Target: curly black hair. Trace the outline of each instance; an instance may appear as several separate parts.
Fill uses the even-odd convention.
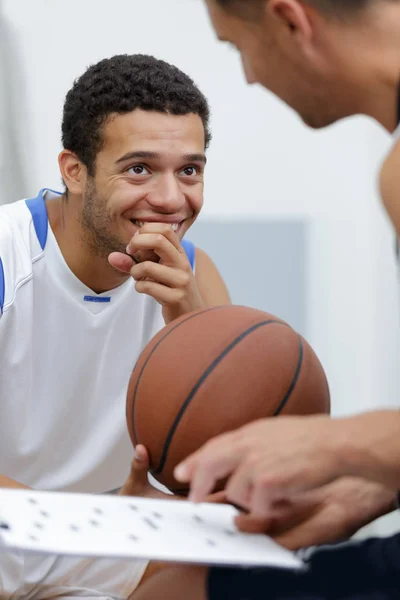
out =
[[[205,134],[205,144],[207,148],[211,139],[210,124],[210,109],[207,101],[190,77],[171,64],[148,55],[137,54],[135,55],[117,55],[99,62],[89,67],[83,75],[77,79],[65,99],[62,124],[62,143],[64,148],[74,152],[83,164],[87,167],[89,175],[94,176],[96,157],[103,144],[102,127],[111,114],[124,114],[138,109],[180,115],[193,113],[199,115],[203,122]]]

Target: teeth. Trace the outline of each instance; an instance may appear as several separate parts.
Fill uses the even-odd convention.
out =
[[[144,221],[134,220],[134,224],[138,227],[141,228],[145,223]],[[173,223],[169,225],[175,233],[176,232],[179,226],[179,223]]]

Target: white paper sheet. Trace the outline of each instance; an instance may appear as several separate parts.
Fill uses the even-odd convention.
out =
[[[229,505],[199,504],[175,500],[153,500],[134,497],[0,489],[0,551],[19,550],[64,555],[129,558],[133,557],[154,560],[208,564],[255,566],[278,566],[283,568],[298,569],[304,565],[294,554],[281,547],[265,535],[243,534],[235,528],[233,520],[238,511]]]

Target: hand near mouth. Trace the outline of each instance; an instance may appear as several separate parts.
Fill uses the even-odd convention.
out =
[[[136,282],[135,288],[140,293],[144,293],[151,296],[162,305],[163,316],[166,324],[184,314],[204,307],[205,305],[198,289],[194,274],[186,254],[176,233],[170,225],[165,223],[145,223],[132,238],[127,247],[127,254],[115,253],[110,254],[109,261],[113,267],[132,276]]]

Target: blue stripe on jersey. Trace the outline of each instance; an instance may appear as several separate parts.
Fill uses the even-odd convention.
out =
[[[44,193],[46,190],[41,190],[36,198],[28,199],[25,202],[32,215],[33,222],[38,240],[43,251],[46,244],[47,239],[48,227],[48,217],[44,197]]]
[[[194,270],[195,264],[195,247],[193,243],[191,241],[182,239],[181,244],[185,251],[189,260],[192,270]]]
[[[3,310],[5,295],[5,281],[3,265],[1,258],[0,259],[0,314],[2,314]]]

